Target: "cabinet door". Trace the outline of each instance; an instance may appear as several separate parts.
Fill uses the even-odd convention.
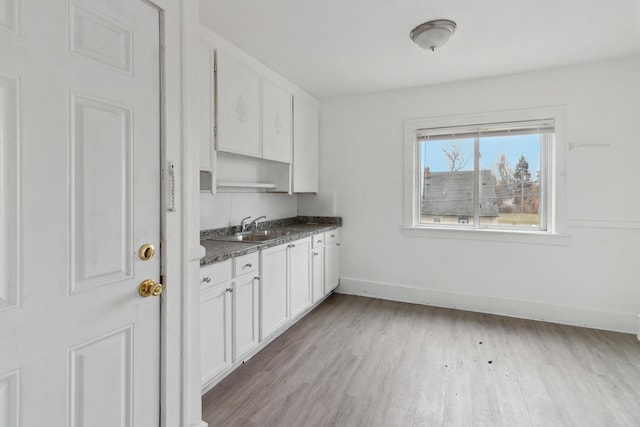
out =
[[[215,151],[214,141],[215,113],[215,98],[214,55],[215,53],[214,48],[201,39],[198,51],[198,82],[199,104],[199,117],[200,171],[212,171],[214,167],[214,163],[213,159]]]
[[[234,286],[233,299],[234,332],[233,330],[234,344],[234,362],[245,355],[259,343],[259,279],[251,274],[235,280]]]
[[[295,317],[306,309],[311,305],[310,260],[309,260],[311,244],[311,239],[307,238],[292,242],[289,246],[289,274],[290,296],[290,308],[291,318]]]
[[[261,340],[265,339],[288,321],[287,276],[287,244],[283,244],[272,248],[266,249],[261,252],[260,266],[261,270]]]
[[[201,340],[201,379],[204,384],[231,366],[231,319],[229,283],[201,292],[200,316]]]
[[[312,275],[312,289],[313,303],[315,303],[321,299],[325,295],[324,288],[324,248],[315,248],[311,251]]]
[[[325,294],[330,292],[338,286],[339,282],[339,244],[338,243],[325,246]]]
[[[237,60],[217,51],[217,93],[218,97],[217,110],[218,119],[217,150],[226,152],[256,157],[261,157],[260,142],[260,79],[258,74]]]
[[[264,159],[279,161],[289,163],[292,161],[292,95],[282,88],[267,80],[262,80],[262,155]]]
[[[293,193],[318,193],[318,151],[319,147],[318,120],[319,115],[318,106],[300,97],[294,97],[293,104],[294,116],[293,135]]]

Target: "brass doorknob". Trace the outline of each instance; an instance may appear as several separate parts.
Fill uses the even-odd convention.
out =
[[[139,289],[139,294],[143,297],[156,296],[160,296],[163,291],[163,286],[161,283],[157,283],[151,279],[147,279],[140,284]]]

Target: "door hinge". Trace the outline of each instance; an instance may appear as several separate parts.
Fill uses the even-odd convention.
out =
[[[213,70],[215,74],[217,71],[217,63],[214,63]]]
[[[216,136],[217,136],[217,126],[215,126],[213,130],[213,135]]]

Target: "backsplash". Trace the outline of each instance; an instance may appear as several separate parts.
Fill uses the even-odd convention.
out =
[[[223,228],[239,224],[242,219],[248,216],[255,218],[264,215],[269,220],[294,217],[298,214],[297,195],[265,193],[223,193],[215,194],[201,193],[200,200],[200,230]]]

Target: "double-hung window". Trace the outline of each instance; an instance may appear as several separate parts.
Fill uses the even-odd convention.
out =
[[[542,117],[525,120],[487,121],[457,124],[452,119],[444,123],[412,121],[405,125],[405,131],[410,145],[412,181],[408,187],[412,193],[409,198],[411,210],[408,227],[420,229],[486,230],[547,233],[554,233],[555,182],[554,163],[557,117]],[[482,116],[484,120],[500,117]]]

